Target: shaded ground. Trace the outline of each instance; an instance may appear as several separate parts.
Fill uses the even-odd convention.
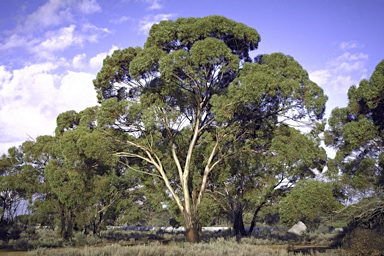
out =
[[[0,250],[0,256],[26,256],[28,252],[26,251],[14,251],[4,250]]]

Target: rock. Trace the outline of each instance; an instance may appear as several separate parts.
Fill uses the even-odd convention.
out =
[[[288,231],[288,233],[291,233],[299,236],[306,232],[307,228],[305,224],[303,222],[299,221],[299,222],[292,226]]]

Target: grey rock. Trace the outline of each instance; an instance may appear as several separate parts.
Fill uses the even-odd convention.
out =
[[[307,228],[305,224],[303,222],[299,221],[299,222],[292,226],[288,231],[288,233],[290,233],[300,236],[306,232]]]

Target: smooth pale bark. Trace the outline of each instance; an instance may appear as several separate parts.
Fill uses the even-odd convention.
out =
[[[178,196],[169,179],[160,159],[151,148],[142,146],[131,141],[127,141],[127,144],[141,150],[146,156],[144,156],[134,153],[124,152],[116,154],[119,156],[134,158],[139,158],[154,166],[158,172],[166,187],[171,194],[183,216],[184,222],[184,226],[186,230],[186,241],[192,243],[200,242],[202,233],[197,209],[204,195],[207,181],[210,173],[216,165],[217,165],[225,158],[222,157],[213,162],[214,157],[217,152],[220,141],[220,138],[217,139],[212,149],[205,167],[201,182],[199,195],[194,188],[190,196],[190,187],[188,183],[190,172],[192,155],[198,137],[201,131],[198,129],[198,121],[195,126],[193,138],[190,143],[184,167],[183,169],[181,165],[174,146],[172,146],[172,157],[178,171],[183,193],[183,200]]]

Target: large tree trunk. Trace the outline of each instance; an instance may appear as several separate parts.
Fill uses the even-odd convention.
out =
[[[66,227],[66,218],[64,208],[61,208],[60,213],[60,222],[61,226],[60,229],[61,227],[60,234],[62,239],[67,240]]]
[[[183,214],[184,219],[186,241],[190,243],[197,243],[201,241],[202,231],[202,229],[199,221],[198,214],[196,210],[191,210],[193,211],[189,213],[185,211]]]
[[[99,236],[100,234],[101,228],[100,228],[103,221],[103,212],[100,212],[98,217],[98,219],[96,215],[95,218],[92,222],[92,228],[93,234]]]
[[[251,222],[251,223],[248,233],[249,237],[252,234],[255,224],[257,217],[258,214],[263,205],[267,202],[265,201],[261,203],[256,209],[254,213],[253,218]]]
[[[243,213],[242,208],[241,206],[237,208],[235,212],[233,228],[234,230],[234,235],[238,236],[239,235],[244,236],[248,235],[247,234],[245,230],[243,219]]]
[[[73,214],[71,209],[72,208],[68,209],[67,222],[67,236],[68,240],[71,239],[72,239],[73,233]]]
[[[71,209],[70,208],[66,210],[67,209],[63,208],[61,210],[60,216],[61,230],[60,232],[62,239],[67,240],[71,239],[73,234],[73,214]]]

